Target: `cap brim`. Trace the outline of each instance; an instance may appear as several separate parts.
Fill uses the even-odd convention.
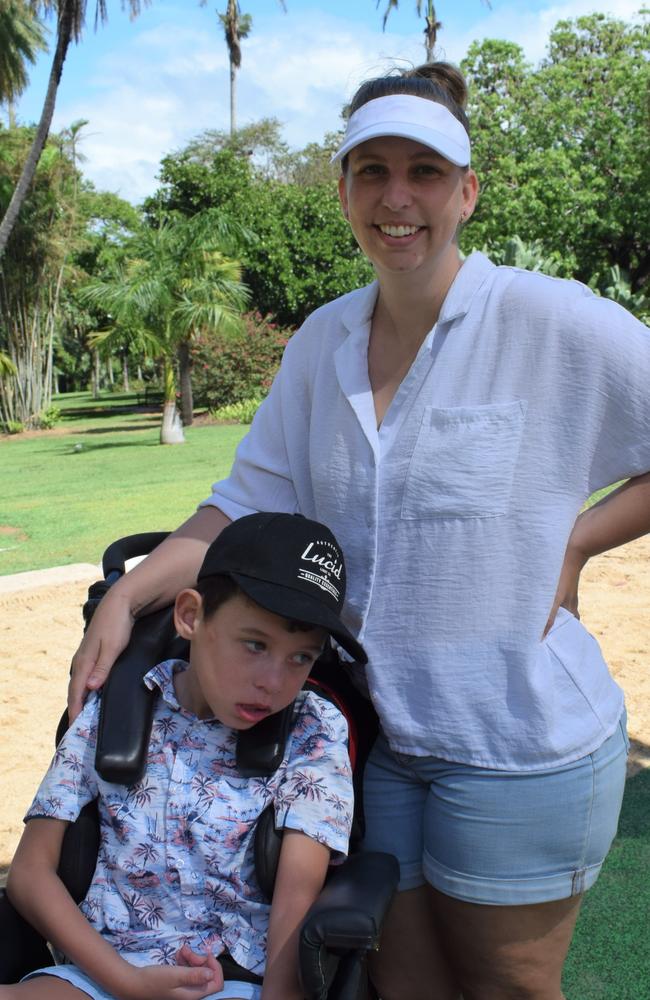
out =
[[[363,664],[367,663],[367,656],[362,646],[343,624],[335,613],[322,603],[299,591],[238,573],[229,573],[231,577],[240,587],[244,593],[263,608],[284,618],[301,622],[325,629],[347,653],[357,661]]]
[[[429,147],[455,165],[464,167],[469,165],[471,157],[467,147],[457,143],[448,135],[426,126],[418,126],[414,124],[406,124],[402,122],[377,122],[357,131],[354,135],[345,140],[339,149],[332,157],[330,162],[335,163],[342,159],[355,147],[371,139],[386,136],[394,136],[410,139]]]

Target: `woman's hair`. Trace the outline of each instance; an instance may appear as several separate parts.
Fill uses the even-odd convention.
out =
[[[403,70],[366,81],[358,89],[346,110],[349,116],[371,100],[385,96],[406,95],[421,97],[443,105],[459,120],[469,135],[469,122],[464,109],[467,102],[467,85],[462,73],[452,64],[444,62],[431,62],[411,69]]]

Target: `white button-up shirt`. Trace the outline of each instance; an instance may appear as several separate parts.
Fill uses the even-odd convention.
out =
[[[288,344],[281,370],[240,447],[230,477],[214,486],[209,501],[234,518],[255,510],[297,511],[328,524],[343,546],[348,572],[347,623],[358,632],[369,655],[367,684],[393,749],[495,768],[532,769],[568,762],[591,751],[613,732],[622,711],[623,695],[610,676],[597,644],[579,621],[562,611],[546,640],[540,640],[552,604],[570,530],[585,500],[598,488],[650,470],[650,332],[622,308],[577,283],[492,264],[479,252],[464,262],[422,347],[377,429],[367,364],[368,342],[377,284],[349,294],[315,311]]]

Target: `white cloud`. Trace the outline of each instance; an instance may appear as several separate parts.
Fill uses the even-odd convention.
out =
[[[228,66],[226,49],[216,25],[208,32],[195,14],[184,23],[166,22],[140,31],[136,20],[128,34],[128,42],[97,60],[80,93],[59,102],[54,127],[61,127],[80,117],[91,120],[82,150],[88,158],[83,171],[99,187],[115,191],[137,202],[155,189],[160,160],[166,154],[181,147],[190,137],[207,128],[228,128]],[[284,138],[292,147],[301,147],[339,126],[341,108],[361,80],[385,71],[394,61],[421,62],[423,54],[420,26],[407,36],[381,32],[379,17],[376,26],[311,12],[256,19],[255,30],[243,44],[243,64],[238,79],[238,115],[240,125],[272,115],[282,121]],[[640,6],[640,0],[561,0],[533,14],[514,0],[508,5],[491,11],[477,3],[475,23],[465,32],[454,34],[451,29],[441,35],[446,58],[459,62],[471,41],[487,37],[503,37],[521,44],[529,61],[536,62],[543,56],[550,30],[558,20],[600,10],[631,20]]]

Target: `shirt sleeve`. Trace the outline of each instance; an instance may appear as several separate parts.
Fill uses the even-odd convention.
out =
[[[347,723],[339,708],[310,691],[304,698],[292,733],[289,753],[275,797],[276,827],[296,830],[323,844],[336,854],[347,855],[353,813],[353,794],[351,770],[347,744],[348,736]]]
[[[84,805],[96,798],[98,793],[96,772],[94,766],[99,702],[99,695],[94,692],[89,695],[82,711],[64,735],[56,750],[49,768],[25,817],[25,823],[33,818],[54,818],[74,823]]]
[[[640,475],[650,470],[650,330],[620,305],[586,291],[575,303],[574,327],[580,334],[573,342],[574,355],[570,360],[570,373],[573,377],[574,412],[578,414],[591,447],[592,458],[588,485],[589,493],[627,478]]]

